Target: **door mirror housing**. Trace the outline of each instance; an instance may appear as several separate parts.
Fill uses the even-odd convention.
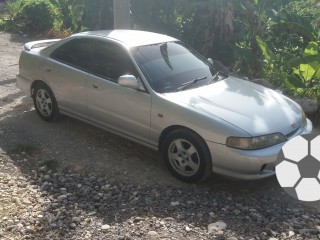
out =
[[[212,65],[213,65],[213,61],[212,58],[208,58],[207,61]]]
[[[118,80],[118,84],[123,87],[130,88],[136,90],[142,91],[146,90],[144,88],[136,77],[132,75],[122,75],[124,76],[120,76]]]

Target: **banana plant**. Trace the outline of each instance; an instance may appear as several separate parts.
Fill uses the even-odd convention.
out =
[[[319,44],[316,42],[310,42],[304,52],[303,56],[292,60],[288,64],[295,67],[293,67],[293,72],[298,76],[306,83],[307,83],[315,79],[319,79],[317,80],[320,81],[320,61]]]
[[[289,31],[297,33],[307,42],[313,41],[317,41],[319,38],[318,32],[316,30],[311,24],[309,19],[305,16],[301,16],[296,14],[288,13],[283,13],[275,16],[272,20],[273,21],[271,25],[272,30],[277,30],[277,29],[285,31]]]
[[[284,6],[289,0],[233,0],[235,8],[237,13],[235,21],[237,28],[236,30],[242,32],[238,37],[238,39],[235,50],[240,59],[244,59],[247,64],[242,66],[246,75],[252,78],[261,77],[261,70],[263,66],[261,62],[255,59],[243,57],[247,55],[250,56],[250,53],[260,57],[258,53],[260,47],[257,41],[256,36],[260,36],[262,40],[268,33],[270,25],[272,21],[272,16],[276,11],[278,9]],[[247,54],[243,56],[243,52],[247,52]]]
[[[310,41],[306,47],[302,56],[295,58],[287,62],[282,62],[283,66],[291,72],[292,77],[287,76],[283,78],[284,83],[283,84],[292,89],[295,94],[301,94],[320,100],[320,58],[319,43],[314,41]],[[256,39],[261,51],[263,54],[267,67],[268,75],[270,76],[277,71],[274,67],[276,60],[276,54],[271,50],[261,37],[257,36]]]

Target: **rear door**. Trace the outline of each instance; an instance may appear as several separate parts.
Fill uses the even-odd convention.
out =
[[[76,115],[81,118],[87,119],[86,94],[86,83],[89,70],[90,72],[92,61],[92,57],[94,46],[91,39],[82,38],[80,39],[74,39],[61,46],[51,54],[48,62],[44,64],[45,77],[47,81],[52,88],[57,100],[60,109],[73,115]]]

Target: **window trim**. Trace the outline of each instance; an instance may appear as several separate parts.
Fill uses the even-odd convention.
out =
[[[109,38],[102,38],[98,36],[80,36],[82,37],[76,36],[78,37],[72,37],[67,41],[63,43],[55,49],[54,49],[50,52],[48,52],[48,58],[59,63],[73,68],[91,75],[92,76],[100,78],[112,83],[119,85],[118,83],[118,79],[114,80],[105,76],[99,75],[95,73],[92,72],[92,69],[88,70],[83,68],[54,57],[53,56],[54,53],[59,49],[67,44],[69,44],[74,41],[81,39],[86,39],[95,41],[107,44],[113,44],[121,48],[126,53],[130,60],[134,68],[139,76],[135,76],[142,85],[145,90],[140,91],[145,93],[150,94],[150,92],[149,88],[145,82],[149,83],[148,82],[136,61],[131,53],[129,48],[121,43],[113,39]],[[93,58],[93,56],[90,57]],[[51,47],[53,46],[48,46]]]
[[[80,66],[72,64],[72,63],[65,61],[62,60],[52,56],[55,53],[60,49],[68,44],[72,44],[71,43],[78,40],[88,39],[90,38],[80,38],[76,37],[78,38],[73,38],[59,46],[59,47],[55,49],[49,54],[49,58],[54,60],[58,62],[66,65],[81,71],[88,73],[90,73],[92,65],[90,60],[90,68],[88,69],[86,69]],[[93,57],[91,52],[91,54],[90,59],[94,58]]]

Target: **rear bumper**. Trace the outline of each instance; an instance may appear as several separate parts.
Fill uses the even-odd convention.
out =
[[[215,143],[207,141],[208,146],[212,156],[213,172],[233,178],[245,180],[253,180],[260,179],[272,176],[275,174],[275,167],[277,164],[277,157],[282,147],[286,143],[279,144],[268,148],[257,150],[247,151],[249,150],[242,150],[230,148],[225,145]],[[292,137],[303,134],[307,134],[311,133],[313,127],[311,121],[307,119],[307,124],[304,129]]]
[[[31,95],[31,85],[33,81],[32,79],[24,75],[19,73],[19,74],[16,75],[17,81],[17,85],[19,89],[23,92],[28,95]]]

